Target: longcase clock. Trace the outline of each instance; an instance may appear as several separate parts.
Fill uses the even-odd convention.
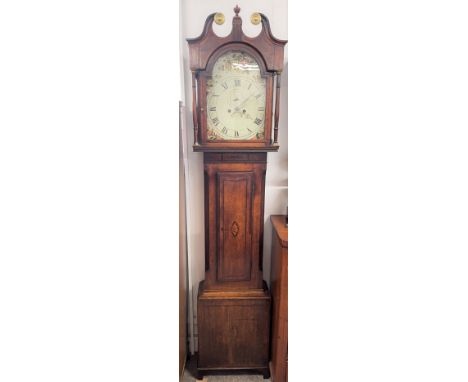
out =
[[[202,34],[195,39],[188,39],[193,93],[194,151],[203,152],[204,157],[205,231],[205,280],[200,283],[197,301],[198,313],[198,377],[211,370],[230,369],[258,369],[268,378],[270,316],[271,296],[262,275],[265,178],[267,167],[267,152],[278,151],[278,130],[281,71],[283,67],[285,41],[277,39],[272,35],[267,17],[262,14],[255,14],[262,24],[260,35],[248,38],[242,31],[242,20],[239,16],[240,8],[235,6],[231,34],[221,38],[213,32],[213,23],[221,14],[212,14],[207,18]]]

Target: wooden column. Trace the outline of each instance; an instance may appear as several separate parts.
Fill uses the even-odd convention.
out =
[[[197,95],[196,72],[192,70],[192,107],[193,113],[194,135],[194,145],[198,145],[198,108]]]
[[[278,145],[278,127],[279,119],[280,99],[280,88],[281,72],[277,71],[276,81],[276,85],[275,106],[275,110],[274,131],[274,139],[273,143],[274,145]]]

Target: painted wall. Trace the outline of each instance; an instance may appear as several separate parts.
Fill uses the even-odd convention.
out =
[[[186,215],[186,191],[185,172],[183,156],[182,137],[183,126],[181,117],[185,112],[182,105],[179,110],[180,114],[179,149],[179,375],[182,375],[183,370],[187,356],[187,271],[187,248]]]
[[[243,20],[243,27],[244,33],[250,36],[256,36],[260,31],[262,26],[250,24],[250,15],[254,12],[260,12],[266,15],[269,19],[273,35],[281,39],[287,39],[287,0],[248,0],[243,1],[195,0],[180,0],[180,46],[182,89],[182,97],[185,107],[184,163],[186,167],[187,209],[187,239],[188,249],[189,295],[191,299],[189,306],[189,322],[190,350],[193,354],[197,347],[196,310],[196,298],[198,290],[198,283],[204,279],[204,224],[203,205],[204,201],[203,188],[203,153],[194,153],[191,148],[193,141],[192,100],[191,75],[189,68],[188,49],[185,39],[200,36],[207,16],[215,12],[221,12],[225,15],[226,21],[223,25],[214,25],[215,32],[222,37],[230,34],[234,13],[233,9],[237,3],[241,9],[240,15]],[[284,214],[286,210],[288,185],[288,144],[287,136],[288,56],[288,49],[286,45],[285,56],[285,68],[282,75],[280,109],[279,138],[280,148],[278,153],[268,153],[268,166],[266,179],[265,200],[264,263],[264,278],[269,284],[270,274],[271,224],[268,217],[273,214]]]

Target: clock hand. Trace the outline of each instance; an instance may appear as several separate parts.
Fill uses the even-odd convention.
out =
[[[241,111],[241,109],[250,99],[253,95],[254,94],[250,94],[247,98],[242,101],[239,105],[235,107],[233,112],[231,115],[235,114],[234,113],[238,113],[242,116],[244,116],[244,115]],[[237,98],[236,100],[238,100]],[[251,117],[250,119],[252,119]]]
[[[240,108],[241,107],[236,107],[232,113],[231,112],[231,116],[236,113],[239,113],[241,117],[244,117],[248,119],[254,119],[248,114],[246,114],[246,110],[245,109],[241,111]]]
[[[231,114],[231,118],[235,113],[237,113],[241,114],[240,108],[238,107],[234,107],[234,108]]]
[[[250,94],[239,106],[239,108],[243,107],[247,102],[253,95],[254,94]]]

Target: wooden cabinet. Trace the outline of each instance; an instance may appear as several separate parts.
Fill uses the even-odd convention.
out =
[[[282,382],[287,381],[287,363],[288,341],[288,231],[285,216],[281,215],[274,215],[270,217],[273,226],[272,241],[271,270],[272,317],[271,357],[270,367],[272,382]]]
[[[273,37],[267,17],[261,13],[262,32],[254,38],[243,34],[240,8],[235,6],[231,34],[222,38],[213,32],[214,13],[207,17],[203,31],[199,37],[188,39],[190,63],[192,74],[192,101],[194,132],[194,151],[204,152],[205,280],[200,284],[198,298],[198,335],[199,339],[198,373],[218,369],[260,369],[266,378],[269,374],[268,364],[271,297],[262,276],[263,230],[267,153],[279,150],[278,137],[280,83],[286,41]]]
[[[198,298],[198,334],[199,339],[198,370],[200,377],[205,371],[221,369],[258,369],[268,378],[271,296],[262,275],[263,206],[266,165],[266,153],[204,153],[205,189],[205,220],[206,232],[205,251],[205,280],[200,283]]]
[[[204,153],[205,186],[205,217],[206,235],[205,248],[206,252],[205,261],[205,289],[234,289],[245,288],[262,289],[263,279],[261,269],[262,262],[261,245],[263,226],[263,212],[264,188],[266,168],[266,153]]]
[[[217,291],[206,291],[202,281],[200,288],[198,302],[199,332],[199,349],[198,370],[200,374],[207,370],[226,369],[259,369],[266,377],[269,375],[268,362],[270,307],[270,296],[266,286],[260,291],[235,291],[231,292]]]

